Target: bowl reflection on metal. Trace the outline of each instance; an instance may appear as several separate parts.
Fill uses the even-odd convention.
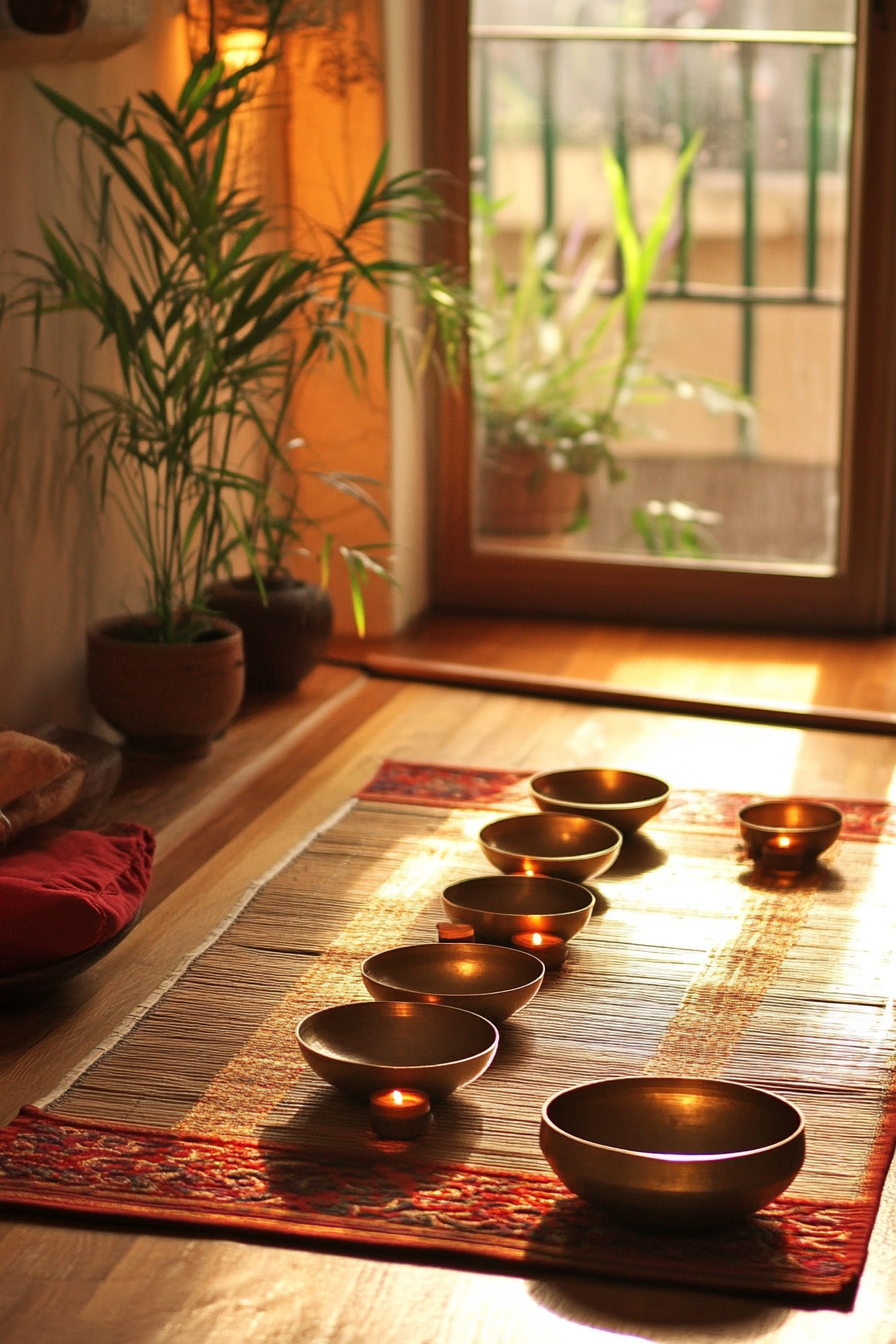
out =
[[[609,768],[563,770],[540,774],[530,781],[529,788],[532,798],[542,811],[566,813],[590,817],[612,825],[625,835],[635,831],[660,812],[668,800],[670,792],[669,786],[658,778],[634,772]]]
[[[498,1024],[526,1006],[539,990],[544,977],[544,965],[537,957],[515,949],[485,944],[457,944],[431,943],[396,948],[372,956],[363,963],[361,971],[366,989],[376,1000],[391,1001],[410,1000],[443,1004],[475,1012]]]
[[[569,941],[587,925],[595,905],[594,894],[581,884],[557,878],[518,875],[492,875],[464,880],[447,887],[442,894],[442,905],[449,918],[473,923],[477,938],[487,943],[509,943],[514,934],[525,932],[551,933]]]
[[[488,824],[480,831],[479,840],[482,851],[491,863],[506,874],[528,873],[582,882],[606,872],[617,859],[622,843],[622,836],[616,828],[600,821],[571,815],[536,812],[505,817]]]
[[[555,1094],[543,1107],[540,1137],[542,1151],[560,1180],[574,1193],[599,1204],[618,1217],[644,1225],[685,1229],[720,1225],[745,1216],[765,1206],[788,1187],[799,1172],[805,1157],[804,1119],[797,1108],[775,1094],[740,1084],[704,1079],[644,1076],[612,1079],[580,1085]]]
[[[375,1091],[387,1088],[410,1088],[424,1091],[434,1098],[442,1098],[475,1080],[490,1066],[498,1046],[498,1033],[493,1024],[477,1014],[433,1003],[367,1001],[334,1006],[310,1014],[297,1025],[296,1033],[300,1049],[311,1070],[340,1090],[366,1099]]]
[[[740,834],[751,857],[760,861],[770,857],[770,850],[779,850],[783,857],[790,849],[795,864],[812,861],[832,845],[839,835],[843,819],[842,814],[834,805],[803,799],[782,799],[750,804],[740,809],[738,816]]]

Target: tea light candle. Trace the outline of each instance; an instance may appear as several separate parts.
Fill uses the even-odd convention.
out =
[[[370,1096],[369,1114],[372,1127],[379,1137],[390,1139],[409,1139],[416,1138],[423,1134],[432,1121],[429,1095],[422,1091],[396,1088],[377,1091]]]
[[[512,936],[511,942],[514,947],[537,956],[545,966],[546,970],[558,969],[566,959],[568,949],[566,941],[557,935],[537,932],[524,932]]]
[[[475,942],[475,937],[474,925],[467,923],[438,922],[437,929],[439,942]]]
[[[800,838],[786,834],[779,834],[772,837],[763,844],[760,859],[763,866],[771,869],[792,871],[801,868],[806,856],[806,846]]]

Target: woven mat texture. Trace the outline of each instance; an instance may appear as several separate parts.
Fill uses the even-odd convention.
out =
[[[732,795],[681,795],[647,831],[627,843],[619,863],[600,880],[596,915],[528,1009],[502,1027],[498,1057],[482,1080],[436,1107],[436,1124],[413,1145],[378,1141],[367,1126],[365,1108],[323,1084],[303,1065],[293,1033],[299,1018],[319,1007],[365,997],[358,969],[365,955],[401,944],[434,940],[440,890],[450,882],[487,871],[475,838],[481,825],[520,794],[519,773],[441,771],[391,762],[346,813],[267,883],[232,924],[117,1042],[43,1111],[26,1111],[0,1138],[0,1201],[320,1237],[753,1292],[844,1295],[857,1282],[893,1143],[891,1072],[896,1034],[889,988],[896,945],[896,847],[888,843],[892,810],[878,803],[854,806],[847,836],[813,873],[789,884],[760,878],[739,853],[731,827]],[[623,1229],[566,1192],[552,1176],[537,1147],[540,1106],[553,1091],[584,1080],[644,1072],[724,1077],[771,1088],[795,1102],[807,1115],[808,1161],[788,1195],[735,1230],[710,1236],[652,1236]]]

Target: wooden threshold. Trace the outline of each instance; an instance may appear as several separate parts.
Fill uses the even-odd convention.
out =
[[[329,657],[332,663],[362,669],[376,677],[467,687],[601,705],[801,728],[814,728],[890,736],[896,733],[896,637],[838,638],[675,631],[574,622],[437,614],[429,614],[408,632],[391,639],[362,642],[345,636],[333,641]]]

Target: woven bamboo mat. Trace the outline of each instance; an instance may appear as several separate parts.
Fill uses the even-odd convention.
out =
[[[39,1111],[26,1112],[0,1138],[0,1201],[319,1236],[750,1291],[841,1294],[857,1281],[892,1147],[891,1072],[895,1039],[890,985],[896,946],[896,847],[889,844],[890,808],[870,803],[852,811],[848,838],[808,877],[788,886],[760,881],[739,856],[730,824],[731,795],[687,795],[631,843],[601,884],[596,915],[526,1012],[502,1027],[498,1059],[479,1082],[437,1107],[436,1125],[416,1144],[385,1144],[368,1131],[364,1106],[341,1096],[304,1068],[294,1037],[295,1022],[317,1007],[365,997],[358,970],[363,957],[394,945],[432,940],[443,886],[485,870],[475,837],[484,820],[519,794],[520,775],[437,771],[389,763],[360,799],[268,882],[230,925],[114,1044]],[[708,1237],[652,1237],[623,1230],[565,1192],[549,1173],[538,1148],[539,1107],[554,1089],[591,1079],[646,1071],[726,1077],[774,1089],[795,1102],[807,1114],[808,1162],[786,1197],[733,1231]]]

